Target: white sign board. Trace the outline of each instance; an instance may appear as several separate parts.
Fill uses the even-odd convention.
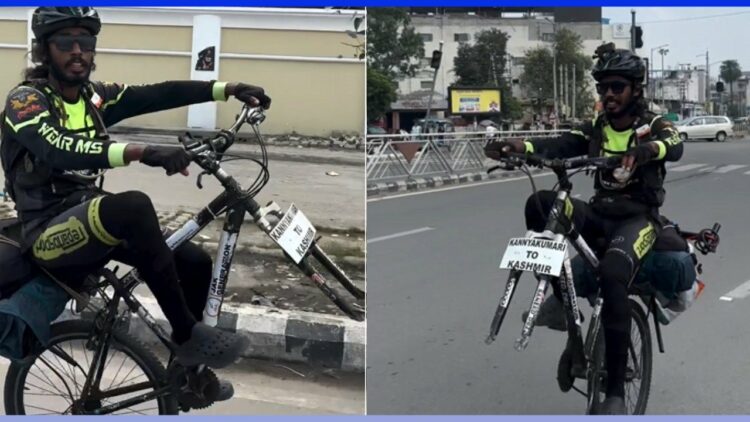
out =
[[[554,241],[545,239],[529,238],[512,238],[509,242],[508,246],[501,261],[500,268],[505,269],[528,271],[532,271],[557,277],[560,273],[566,255],[567,243]]]
[[[297,263],[301,262],[315,238],[316,230],[304,214],[293,203],[279,222],[270,233],[270,237]]]

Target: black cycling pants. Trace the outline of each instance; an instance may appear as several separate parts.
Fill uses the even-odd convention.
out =
[[[631,322],[629,314],[628,287],[640,265],[642,259],[652,247],[657,237],[657,227],[649,215],[641,214],[626,218],[608,218],[594,212],[588,204],[576,199],[570,199],[570,203],[565,208],[576,227],[587,243],[600,257],[599,273],[601,293],[603,301],[602,315],[605,337],[607,366],[609,380],[607,394],[624,396],[624,384]],[[556,193],[549,191],[540,191],[537,196],[539,203],[532,194],[527,201],[525,211],[527,229],[540,232],[544,230],[549,212],[556,197]],[[604,243],[602,247],[596,247],[603,239]],[[539,202],[542,208],[540,213]]]
[[[75,288],[89,274],[113,260],[135,267],[152,292],[173,329],[174,339],[179,343],[186,341],[195,322],[201,319],[211,280],[212,264],[210,256],[193,243],[186,243],[173,252],[166,245],[154,207],[147,195],[136,190],[98,197],[69,209],[50,220],[33,244],[32,250],[35,261],[54,275]]]

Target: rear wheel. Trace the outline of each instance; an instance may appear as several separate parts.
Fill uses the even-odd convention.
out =
[[[652,375],[653,354],[650,330],[648,320],[640,304],[629,298],[631,322],[630,344],[626,371],[625,392],[625,403],[628,415],[645,415],[649,394]],[[593,357],[588,379],[589,407],[587,414],[595,414],[605,397],[607,378],[605,358],[604,330],[600,329],[595,340]]]
[[[81,401],[81,391],[91,367],[95,353],[90,344],[94,326],[91,321],[79,320],[70,320],[51,325],[51,339],[49,345],[42,353],[25,363],[12,362],[5,378],[4,397],[6,415],[36,415],[85,413],[153,391],[167,380],[165,369],[151,351],[133,337],[119,330],[113,331],[104,372],[98,387],[102,394]],[[163,395],[150,401],[136,404],[112,413],[117,414],[178,414],[177,403],[173,395]],[[114,397],[104,397],[106,393],[118,390],[122,392]],[[128,388],[133,391],[128,392],[122,391]]]

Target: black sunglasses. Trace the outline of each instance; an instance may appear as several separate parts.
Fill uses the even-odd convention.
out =
[[[91,35],[56,35],[49,38],[51,43],[55,44],[60,51],[69,52],[74,49],[74,44],[78,44],[81,51],[86,52],[91,52],[95,50],[97,38]]]
[[[610,89],[613,94],[618,95],[623,93],[626,87],[627,87],[631,84],[619,81],[616,81],[608,83],[600,83],[596,84],[596,89],[598,94],[604,96]]]

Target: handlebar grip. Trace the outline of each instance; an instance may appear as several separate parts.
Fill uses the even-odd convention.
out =
[[[183,135],[178,136],[178,140],[183,146],[186,150],[190,150],[200,146],[201,142],[199,141],[194,139],[190,133],[186,133]]]
[[[712,229],[713,232],[718,234],[719,230],[720,230],[721,226],[717,221],[713,226]]]

